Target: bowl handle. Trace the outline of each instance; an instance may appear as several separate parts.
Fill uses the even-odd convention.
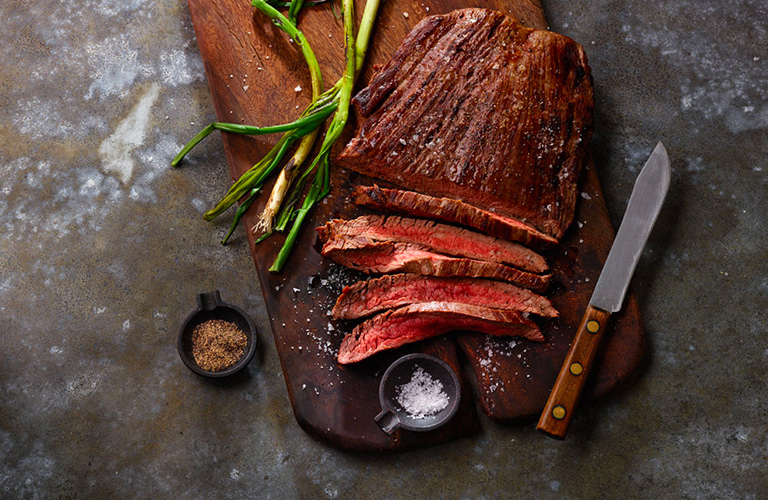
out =
[[[199,294],[197,298],[198,308],[202,310],[213,310],[221,304],[221,299],[220,292],[221,291],[217,290],[213,292],[207,292]]]
[[[382,430],[389,435],[393,434],[400,426],[401,422],[396,414],[388,409],[383,409],[374,419]]]

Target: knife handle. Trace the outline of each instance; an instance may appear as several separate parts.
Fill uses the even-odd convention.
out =
[[[595,358],[602,337],[607,325],[611,313],[592,307],[588,306],[549,397],[536,428],[554,438],[564,439],[571,419]]]

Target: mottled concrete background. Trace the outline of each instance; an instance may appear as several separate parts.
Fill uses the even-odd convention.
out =
[[[768,3],[760,0],[544,1],[551,27],[580,41],[587,49],[596,82],[598,127],[592,146],[615,226],[619,223],[637,171],[659,138],[665,141],[674,163],[669,199],[634,279],[651,344],[647,364],[623,391],[581,409],[565,442],[555,442],[533,431],[534,422],[502,427],[484,419],[482,434],[421,451],[381,458],[343,453],[310,439],[294,422],[248,250],[241,235],[226,249],[217,244],[230,220],[207,224],[200,216],[228,186],[220,140],[204,141],[182,170],[170,170],[169,161],[182,144],[214,115],[186,4],[177,0],[1,1],[0,6],[0,378],[0,498],[116,497],[257,498],[449,497],[470,498],[768,498],[768,339],[766,321],[768,282],[768,32]],[[262,346],[247,375],[229,384],[209,383],[182,366],[174,347],[174,332],[200,292],[219,288],[224,299],[244,306],[260,326]]]

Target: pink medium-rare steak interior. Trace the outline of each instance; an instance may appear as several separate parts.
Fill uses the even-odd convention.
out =
[[[426,18],[414,28],[392,57],[354,99],[359,111],[367,118],[336,161],[342,166],[430,196],[453,198],[482,209],[525,221],[555,238],[561,237],[573,219],[577,194],[577,182],[593,127],[593,94],[591,73],[582,47],[572,39],[546,30],[533,30],[498,12],[482,9],[465,9]]]
[[[438,198],[406,190],[383,188],[376,185],[370,186],[355,186],[353,198],[355,204],[381,212],[395,212],[468,226],[486,234],[511,241],[515,241],[536,249],[545,249],[557,245],[558,240],[520,221],[478,208],[452,198]]]
[[[366,317],[376,313],[410,304],[433,302],[460,303],[495,309],[511,310],[546,317],[557,317],[558,313],[549,300],[527,289],[503,282],[471,278],[446,278],[408,274],[395,274],[358,282],[344,288],[332,311],[333,317],[339,319],[356,319]]]
[[[385,312],[362,323],[343,339],[337,358],[340,364],[348,364],[357,362],[383,350],[395,348],[410,343],[438,336],[456,330],[473,330],[496,336],[520,336],[533,341],[542,342],[544,338],[536,324],[516,311],[506,311],[453,303],[432,302],[406,306]]]
[[[548,287],[551,275],[540,275],[523,271],[501,264],[464,258],[445,256],[428,250],[418,245],[393,242],[378,242],[363,237],[347,239],[337,238],[325,242],[321,254],[346,267],[370,274],[407,273],[448,277],[471,277],[486,278],[505,281],[540,292]]]
[[[532,250],[519,244],[460,228],[423,219],[406,218],[397,216],[364,216],[351,220],[334,219],[318,230],[325,241],[340,237],[348,238],[363,237],[378,241],[393,241],[419,244],[430,250],[443,254],[507,264],[525,270],[537,273],[545,272],[548,268],[544,258]]]

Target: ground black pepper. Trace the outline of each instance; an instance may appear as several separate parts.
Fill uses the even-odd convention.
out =
[[[202,369],[215,372],[223,370],[232,366],[243,356],[247,343],[247,336],[233,323],[222,320],[214,319],[202,323],[194,328],[192,335],[192,354],[196,362]]]

